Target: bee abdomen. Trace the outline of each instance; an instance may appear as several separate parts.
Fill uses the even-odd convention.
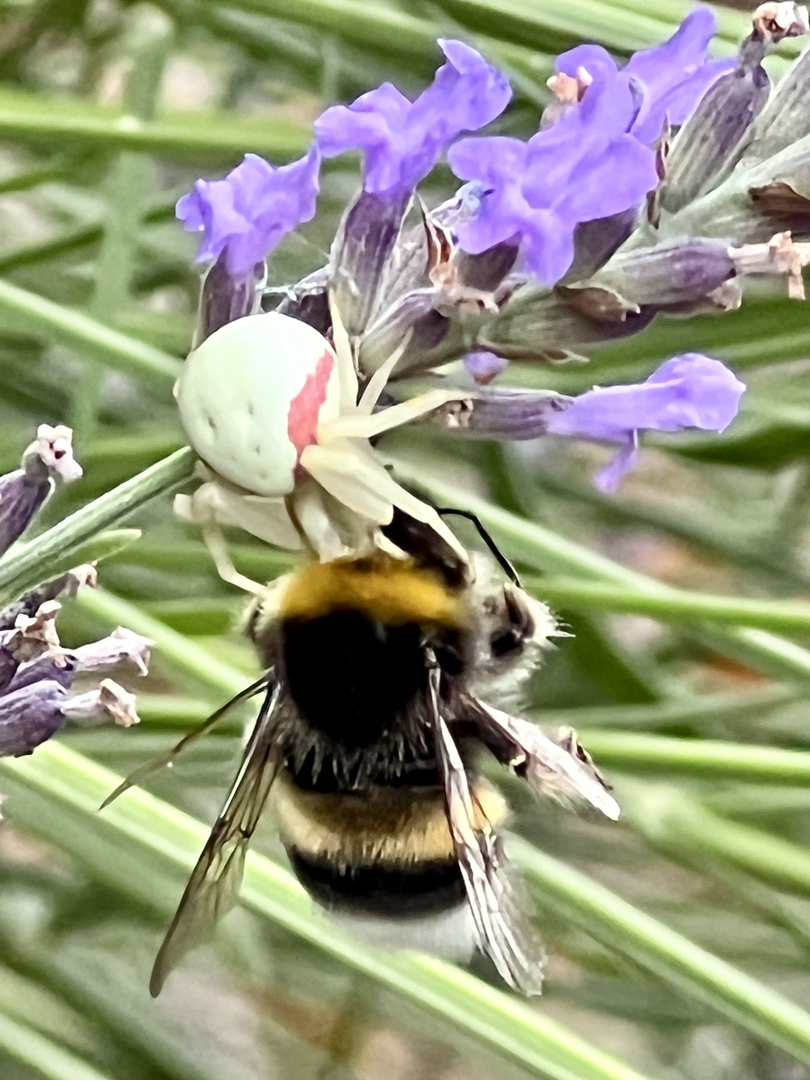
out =
[[[295,874],[316,902],[335,914],[365,915],[383,918],[404,918],[422,916],[451,910],[464,903],[465,897],[464,885],[457,862],[453,859],[438,861],[412,861],[400,864],[373,863],[366,865],[347,864],[331,859],[318,858],[297,848],[288,848],[288,854]]]
[[[430,931],[438,926],[437,919],[457,929],[463,924],[464,933],[452,935],[456,941],[469,938],[465,888],[447,818],[443,788],[436,786],[424,788],[378,786],[355,792],[323,793],[299,789],[289,771],[278,779],[273,796],[280,834],[297,877],[316,902],[337,917],[351,922],[355,933],[362,922],[374,931],[363,936],[389,942],[395,934],[382,931]],[[498,793],[474,775],[470,778],[476,803],[490,824],[495,826],[503,817],[504,805]]]

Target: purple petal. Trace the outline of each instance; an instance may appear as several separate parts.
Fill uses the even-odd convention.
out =
[[[707,48],[716,29],[715,16],[709,8],[701,7],[690,13],[675,33],[665,42],[653,48],[637,52],[624,67],[623,74],[636,88],[639,99],[631,133],[644,145],[651,146],[660,136],[666,121],[675,126],[681,126],[691,114],[711,84],[722,74],[734,68],[737,59],[707,61]],[[562,54],[555,62],[556,70],[575,78],[582,69],[594,79],[603,78],[618,71],[618,66],[606,51],[599,46],[583,45]],[[592,91],[588,89],[583,97],[585,102]]]
[[[594,484],[601,492],[608,493],[615,491],[623,478],[637,463],[639,455],[637,437],[634,433],[633,439],[614,456],[607,465],[594,476]]]
[[[595,479],[601,490],[612,490],[627,471],[636,463],[639,431],[675,432],[688,428],[721,432],[737,415],[745,385],[720,361],[698,354],[686,354],[665,362],[644,383],[594,389],[574,399],[568,407],[550,418],[547,430],[552,434],[621,444],[624,448]]]
[[[573,106],[556,124],[537,133],[525,144],[516,139],[500,137],[462,140],[449,149],[448,159],[454,172],[464,180],[477,182],[488,189],[477,216],[459,226],[458,235],[462,250],[475,255],[515,236],[520,237],[526,267],[544,284],[555,284],[570,267],[574,256],[574,233],[579,223],[611,216],[637,207],[657,182],[654,153],[627,132],[634,120],[636,104],[631,86],[623,76],[596,77],[580,105]]]
[[[624,71],[635,76],[651,94],[657,97],[671,88],[674,83],[682,81],[694,73],[705,63],[708,46],[716,30],[716,17],[709,7],[699,7],[691,12],[668,40],[653,48],[636,52],[627,63]]]
[[[592,77],[599,75],[607,76],[616,73],[619,69],[617,63],[603,47],[590,44],[583,44],[565,52],[555,59],[555,70],[575,78],[582,68]]]
[[[197,261],[212,262],[224,254],[226,271],[235,279],[252,274],[255,266],[266,258],[288,232],[314,216],[319,183],[320,154],[314,144],[305,158],[276,169],[257,155],[250,154],[221,181],[197,181],[192,191],[177,202],[176,214],[187,230],[203,232]]]
[[[381,195],[395,189],[410,191],[432,170],[445,148],[462,132],[478,130],[499,115],[510,101],[511,91],[507,79],[489,65],[477,51],[458,41],[440,39],[439,44],[448,61],[438,69],[432,84],[412,103],[389,83],[361,96],[351,106],[336,106],[326,110],[315,124],[317,140],[323,154],[328,157],[357,148],[365,153],[364,191]]]
[[[722,431],[736,415],[745,386],[719,361],[697,354],[687,354],[665,362],[644,383],[594,389],[576,398],[569,408],[554,417],[549,426],[550,433],[597,440],[623,442],[636,430],[673,432],[692,427],[707,430]]]

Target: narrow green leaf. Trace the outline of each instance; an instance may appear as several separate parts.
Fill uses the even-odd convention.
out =
[[[156,120],[147,120],[101,108],[83,100],[48,97],[5,88],[0,93],[0,137],[46,142],[51,147],[62,145],[86,145],[109,149],[126,149],[174,158],[192,157],[196,161],[236,163],[247,150],[262,154],[279,164],[303,154],[311,140],[311,131],[307,125],[297,124],[282,116],[263,117],[261,122],[248,122],[226,115],[207,115],[201,112],[176,115],[167,114]]]
[[[460,506],[473,512],[498,536],[506,539],[509,554],[535,568],[549,572],[578,575],[665,599],[677,591],[537,524],[519,518],[505,511],[422,470],[418,472],[400,464],[399,474],[429,492],[440,504]],[[810,651],[773,634],[751,627],[708,627],[700,634],[724,651],[778,677],[810,679]]]
[[[0,1047],[12,1058],[33,1070],[47,1080],[112,1080],[107,1074],[103,1074],[45,1036],[18,1020],[0,1013]]]
[[[644,1080],[641,1074],[605,1054],[540,1011],[440,961],[405,953],[391,954],[373,951],[340,932],[334,925],[313,914],[310,901],[288,872],[252,852],[247,861],[243,897],[246,906],[396,993],[407,998],[525,1066],[552,1080]],[[51,741],[27,759],[1,759],[0,771],[56,802],[93,816],[107,835],[158,854],[170,864],[188,873],[209,832],[204,825],[143,791],[131,790],[96,817],[99,804],[118,784],[121,778],[65,747]]]
[[[628,903],[585,875],[515,838],[509,847],[531,884],[539,890],[542,901],[604,943],[621,951],[673,985],[731,1019],[747,1030],[781,1048],[806,1064],[810,1064],[810,1015],[785,997],[718,958]]]
[[[0,317],[11,322],[26,332],[73,349],[121,372],[143,378],[158,379],[170,387],[179,375],[180,362],[173,357],[103,324],[83,313],[63,306],[4,280],[0,280]]]
[[[702,739],[682,739],[637,733],[611,732],[595,729],[578,729],[583,743],[602,766],[634,771],[665,772],[715,780],[734,780],[766,784],[810,784],[810,752],[797,751],[768,746],[734,743]]]
[[[98,533],[115,526],[130,513],[154,497],[168,492],[191,477],[196,459],[190,449],[183,449],[164,459],[71,515],[35,539],[18,547],[0,559],[0,595],[11,599],[17,594],[18,582],[28,583],[46,580],[53,575],[53,568],[69,561],[73,566],[76,552],[93,539]]]
[[[778,600],[756,600],[669,588],[665,595],[659,596],[613,585],[565,578],[545,577],[527,580],[527,584],[551,604],[586,611],[599,610],[640,614],[667,621],[688,621],[697,618],[787,632],[810,633],[810,603]]]
[[[121,552],[140,538],[142,530],[130,528],[104,531],[93,536],[85,542],[73,548],[67,549],[56,557],[46,566],[44,562],[31,563],[27,572],[15,578],[13,588],[13,594],[19,597],[46,579],[55,578],[81,565],[98,562]]]
[[[729,863],[776,887],[810,897],[810,856],[806,849],[771,833],[724,818],[673,787],[661,785],[641,785],[634,783],[628,785],[623,801],[636,827],[653,842],[687,849],[700,859],[716,858]]]

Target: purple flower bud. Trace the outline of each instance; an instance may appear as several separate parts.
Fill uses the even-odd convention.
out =
[[[214,262],[223,254],[226,272],[234,279],[252,275],[256,266],[268,256],[288,232],[314,216],[319,184],[320,153],[314,145],[304,158],[277,169],[256,154],[250,154],[221,181],[197,180],[192,191],[177,202],[176,213],[188,231],[202,232],[201,246],[197,258],[199,262]]]
[[[638,92],[639,104],[629,131],[643,144],[650,146],[659,138],[666,122],[674,126],[682,125],[692,113],[708,88],[718,77],[735,66],[736,60],[707,60],[707,48],[716,28],[715,16],[710,9],[701,7],[690,13],[672,37],[657,47],[636,53],[622,70],[622,76]],[[555,64],[556,71],[582,81],[583,73],[593,79],[616,74],[620,69],[608,52],[600,46],[581,45],[559,56]],[[584,95],[586,99],[591,90],[586,89]]]
[[[490,382],[508,366],[508,360],[488,350],[479,349],[465,355],[464,364],[467,371],[479,385],[485,385]]]
[[[338,105],[327,109],[315,123],[318,144],[325,157],[332,157],[349,150],[360,149],[365,153],[364,191],[378,195],[394,191],[409,192],[433,169],[443,151],[461,132],[478,130],[500,115],[511,98],[511,89],[507,79],[488,64],[478,52],[460,41],[440,39],[439,45],[448,61],[438,69],[432,84],[413,103],[389,82],[359,97],[349,106]]]
[[[735,418],[745,386],[720,361],[698,354],[687,354],[665,362],[644,383],[594,389],[574,399],[566,409],[552,416],[547,423],[547,433],[592,440],[623,444],[622,450],[596,478],[597,486],[606,491],[613,490],[637,459],[639,431],[673,432],[693,428],[721,432]]]
[[[37,437],[26,450],[23,456],[20,469],[0,477],[0,554],[6,551],[24,532],[53,490],[53,475],[60,475],[67,483],[82,476],[82,469],[73,457],[71,428],[62,426],[41,425],[37,431]]]
[[[630,86],[617,76],[596,75],[581,104],[572,107],[558,123],[537,133],[527,144],[512,138],[496,137],[462,140],[449,149],[449,161],[455,174],[466,181],[478,181],[489,194],[484,197],[478,216],[457,226],[462,250],[475,255],[512,238],[521,239],[523,256],[528,269],[543,283],[553,284],[565,274],[574,259],[574,235],[577,224],[614,215],[640,204],[657,183],[654,153],[629,133],[637,108]]]

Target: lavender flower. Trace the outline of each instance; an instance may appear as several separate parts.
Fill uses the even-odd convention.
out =
[[[459,41],[445,39],[438,41],[447,61],[437,72],[432,84],[413,103],[389,82],[361,96],[349,106],[338,105],[327,109],[316,122],[315,127],[319,148],[326,158],[354,149],[361,149],[365,153],[364,191],[379,195],[393,191],[411,191],[434,167],[443,151],[461,132],[478,130],[500,115],[511,99],[511,89],[506,78],[489,65],[477,51]]]
[[[489,193],[483,200],[478,216],[458,225],[459,244],[466,253],[477,254],[516,238],[522,241],[522,252],[527,268],[544,284],[553,284],[563,276],[574,259],[574,230],[579,223],[613,215],[639,204],[657,183],[654,153],[628,133],[636,113],[636,103],[628,82],[598,73],[582,103],[569,111],[558,123],[537,133],[527,143],[511,138],[496,137],[460,140],[449,150],[449,160],[454,173],[465,181],[478,181]]]
[[[719,361],[699,354],[686,354],[664,362],[644,383],[593,389],[575,399],[562,411],[551,413],[545,429],[551,434],[622,444],[622,448],[613,460],[594,479],[602,491],[612,491],[637,460],[639,431],[675,432],[688,428],[722,432],[735,417],[745,385]]]
[[[20,469],[0,477],[0,554],[6,551],[22,534],[53,491],[55,475],[68,482],[81,478],[82,470],[72,453],[72,430],[64,426],[41,425],[37,431],[37,437],[23,453]]]
[[[203,233],[197,262],[214,262],[223,254],[225,268],[232,277],[237,278],[247,275],[270,254],[287,233],[300,224],[313,219],[319,186],[320,156],[314,145],[303,159],[276,169],[257,154],[246,154],[244,160],[223,179],[216,181],[197,180],[191,192],[178,201],[175,213],[186,229]]]
[[[711,84],[722,74],[733,69],[737,60],[707,60],[707,48],[716,28],[715,16],[710,9],[701,7],[690,13],[672,37],[657,47],[636,53],[621,71],[622,78],[627,80],[639,100],[638,109],[629,130],[644,145],[650,146],[661,136],[665,123],[678,127],[688,119]],[[576,79],[587,99],[589,81],[598,77],[606,78],[617,74],[621,70],[605,48],[593,45],[581,45],[559,56],[555,63],[556,70],[563,75]]]

